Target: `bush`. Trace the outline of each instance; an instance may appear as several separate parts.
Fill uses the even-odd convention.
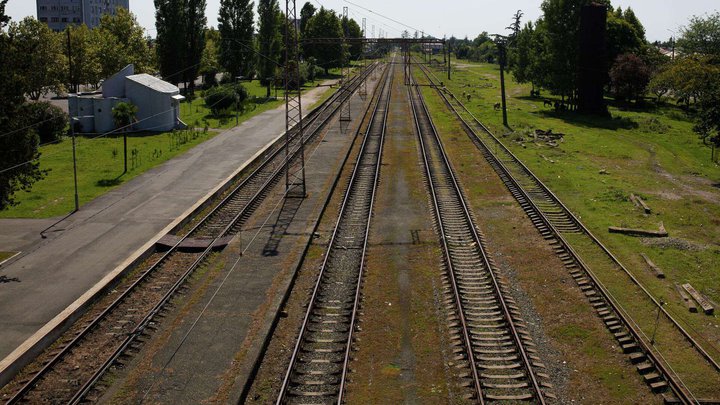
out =
[[[651,72],[649,67],[637,56],[633,54],[624,54],[617,57],[616,61],[610,71],[610,75],[613,91],[617,100],[622,101],[628,101],[635,100],[640,104],[642,95],[644,94],[650,81]]]
[[[217,116],[222,112],[234,106],[236,102],[242,104],[248,97],[248,91],[239,83],[237,84],[228,84],[220,86],[216,86],[209,89],[205,92],[204,100],[207,107],[211,110],[213,115]]]
[[[24,105],[22,109],[22,113],[29,125],[39,124],[34,127],[40,139],[41,143],[55,142],[65,135],[67,130],[69,121],[68,116],[62,109],[48,102],[29,102]]]
[[[112,109],[112,113],[115,124],[118,129],[122,128],[123,131],[131,129],[130,127],[136,120],[136,115],[138,111],[138,107],[130,102],[120,102]]]

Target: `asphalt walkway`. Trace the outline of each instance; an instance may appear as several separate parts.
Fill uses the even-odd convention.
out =
[[[36,232],[48,225],[44,221],[0,220],[0,252],[6,244],[11,250],[25,250],[20,258],[0,268],[0,281],[0,291],[0,360],[0,370],[17,354],[24,342],[39,335],[39,331],[60,314],[68,310],[99,283],[130,262],[133,255],[138,255],[194,209],[198,203],[236,173],[240,168],[284,132],[284,107],[265,112],[228,131],[157,167],[83,206],[80,211],[64,220],[48,232],[48,239],[41,240]],[[305,110],[320,98],[326,88],[318,88],[310,91],[302,97]]]

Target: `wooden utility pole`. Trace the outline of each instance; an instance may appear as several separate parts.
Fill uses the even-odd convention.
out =
[[[507,114],[506,96],[505,83],[504,70],[506,63],[506,44],[504,40],[498,38],[497,44],[499,51],[500,78],[501,80],[501,98],[502,102],[503,124],[505,127],[509,127],[508,123]]]

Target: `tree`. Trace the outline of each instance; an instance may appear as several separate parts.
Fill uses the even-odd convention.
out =
[[[691,19],[689,25],[681,30],[681,35],[678,41],[678,45],[686,55],[694,54],[711,55],[716,59],[720,59],[720,12],[715,12],[704,17],[696,16]]]
[[[644,29],[640,24],[640,30],[623,16],[622,11],[619,7],[615,13],[608,13],[607,26],[607,55],[608,66],[611,66],[620,55],[630,53],[637,54],[645,44]],[[625,13],[632,13],[632,9],[628,9]]]
[[[260,54],[258,58],[258,72],[260,81],[262,85],[266,86],[266,97],[269,98],[271,94],[271,86],[280,57],[281,45],[282,41],[280,11],[277,0],[259,0],[258,6],[259,24],[259,28],[258,39]]]
[[[610,76],[613,89],[616,98],[620,100],[625,100],[629,101],[634,100],[639,101],[645,92],[650,80],[650,70],[640,58],[633,54],[623,54],[618,57],[610,71]]]
[[[183,22],[186,17],[186,8],[183,0],[154,0],[156,11],[156,50],[159,68],[161,75],[168,81],[176,85],[183,79],[182,71],[185,67],[187,47],[186,39],[186,24]]]
[[[358,23],[353,19],[348,19],[344,17],[342,19],[343,34],[347,36],[347,38],[356,38],[354,39],[362,38],[363,35],[362,30]],[[351,60],[357,60],[361,57],[363,48],[363,44],[358,42],[349,45],[348,50]]]
[[[307,39],[318,38],[340,38],[343,34],[339,17],[332,11],[321,7],[319,11],[308,21],[306,36]],[[306,47],[306,54],[316,58],[319,66],[325,69],[325,73],[328,74],[330,68],[339,67],[341,63],[343,55],[342,44],[308,44]]]
[[[221,0],[218,30],[222,39],[220,46],[220,62],[226,70],[233,77],[241,76],[246,77],[252,77],[255,58],[253,37],[254,29],[253,13],[254,3],[248,0]]]
[[[579,35],[581,11],[583,7],[595,3],[610,6],[609,0],[544,0],[541,6],[543,17],[539,22],[543,27],[543,31],[546,36],[547,72],[543,85],[554,93],[560,95],[564,98],[573,95],[577,88],[578,57]]]
[[[663,68],[655,73],[651,79],[647,89],[656,96],[656,102],[660,102],[661,98],[672,90],[673,86],[673,79],[671,74],[671,70],[667,68]]]
[[[23,95],[27,92],[23,85],[23,81],[18,80],[19,64],[20,57],[12,39],[7,33],[0,29],[0,95],[0,127],[4,133],[0,140],[0,211],[16,204],[14,197],[15,193],[22,190],[29,190],[34,183],[44,177],[45,173],[39,166],[39,136],[27,127],[35,122],[28,122],[24,115],[19,110],[25,99]],[[10,21],[9,16],[5,15],[5,0],[0,0],[0,28],[4,28]]]
[[[29,122],[35,124],[33,128],[39,137],[39,141],[43,144],[51,143],[60,140],[62,136],[66,134],[69,120],[68,115],[60,108],[48,102],[30,102],[24,104],[20,109],[21,115]]]
[[[186,48],[185,59],[184,76],[183,81],[190,84],[189,92],[194,94],[195,81],[198,76],[199,68],[205,44],[205,32],[207,24],[207,19],[205,15],[206,4],[206,0],[186,0],[187,8],[186,18],[183,22],[186,28],[185,33]]]
[[[66,29],[66,37],[69,30],[70,40],[69,49],[65,48],[65,56],[71,59],[71,68],[67,81],[70,91],[79,91],[78,85],[83,84],[90,84],[97,85],[101,79],[101,69],[100,60],[102,56],[98,47],[97,31],[91,31],[85,24],[77,26],[69,25]]]
[[[203,81],[204,85],[210,87],[217,84],[216,76],[221,70],[221,68],[218,57],[219,53],[219,44],[221,39],[218,31],[212,28],[205,31],[205,47],[203,51],[199,73],[203,76]]]
[[[698,134],[705,144],[713,145],[713,159],[717,159],[715,155],[715,149],[720,147],[720,88],[718,88],[717,82],[711,84],[712,88],[708,93],[708,97],[702,100],[699,114],[697,122],[693,129]]]
[[[308,22],[314,15],[317,10],[315,6],[310,2],[306,2],[303,6],[300,12],[300,32],[301,36],[305,36],[307,24]]]
[[[667,67],[663,74],[663,80],[670,84],[674,96],[680,100],[684,100],[689,107],[691,101],[699,102],[703,100],[714,83],[720,80],[720,66],[710,63],[710,58],[706,56],[685,56],[687,57],[677,58],[671,63]]]
[[[99,26],[95,29],[97,44],[101,58],[99,58],[100,63],[101,77],[108,78],[129,64],[133,64],[137,73],[152,72],[152,55],[146,39],[145,29],[139,25],[135,16],[124,8],[118,8],[115,15],[106,14],[101,18]]]
[[[533,44],[535,35],[534,25],[530,22],[516,34],[513,42],[514,45],[510,54],[511,64],[511,70],[515,79],[519,83],[532,83],[534,91],[535,85],[532,75]]]
[[[180,83],[190,84],[189,91],[193,93],[195,80],[199,71],[205,43],[205,32],[207,21],[205,16],[206,0],[154,0],[156,11],[156,49],[159,68],[162,76],[168,81],[176,85]]]
[[[8,1],[9,0],[0,0],[0,28],[4,28],[9,22],[10,21],[10,17],[9,16],[5,14],[5,8]]]
[[[131,125],[136,121],[136,117],[138,110],[137,106],[129,102],[120,102],[112,109],[112,113],[116,128],[125,130],[129,130]]]
[[[516,39],[520,32],[522,28],[521,20],[524,14],[522,10],[518,10],[514,15],[512,24],[505,28],[511,30],[511,33],[508,38],[509,39],[509,43],[512,47]]]
[[[51,91],[58,92],[62,91],[62,86],[65,73],[66,60],[63,54],[60,36],[54,32],[45,24],[32,17],[26,17],[19,23],[11,23],[9,29],[9,36],[13,39],[18,64],[16,78],[22,81],[27,94],[32,100],[36,100]]]

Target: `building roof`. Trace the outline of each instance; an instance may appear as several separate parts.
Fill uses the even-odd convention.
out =
[[[152,89],[158,92],[165,93],[175,93],[179,92],[179,88],[172,84],[150,75],[146,74],[140,74],[136,75],[127,76],[127,79]]]

